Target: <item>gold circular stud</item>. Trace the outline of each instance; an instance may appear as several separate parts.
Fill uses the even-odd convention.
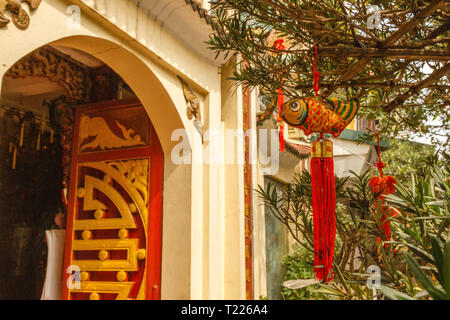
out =
[[[108,184],[111,183],[112,179],[109,175],[105,175],[103,178],[103,181]]]
[[[109,259],[109,252],[105,250],[101,250],[100,252],[99,250],[98,256],[100,260],[105,261],[105,260]]]
[[[146,257],[146,250],[144,249],[139,249],[137,252],[137,259],[140,260],[144,260]]]
[[[96,292],[92,292],[89,297],[90,300],[100,300],[100,295]]]
[[[80,275],[80,280],[83,281],[89,281],[90,277],[90,274],[88,272],[84,271],[82,271]]]
[[[127,273],[123,271],[119,271],[119,273],[118,271],[116,277],[119,282],[123,282],[127,280]]]
[[[79,198],[83,198],[85,196],[85,192],[84,188],[78,188],[76,192],[77,197]]]
[[[103,210],[99,209],[95,211],[94,215],[95,219],[99,220],[104,218],[105,214],[105,212]]]
[[[127,229],[120,229],[118,232],[118,237],[121,239],[127,239],[129,237],[129,233]]]
[[[88,230],[84,230],[81,235],[83,240],[89,240],[93,238],[93,236],[92,232]]]
[[[129,206],[129,208],[132,213],[136,213],[137,211],[136,205],[134,203],[130,203]]]

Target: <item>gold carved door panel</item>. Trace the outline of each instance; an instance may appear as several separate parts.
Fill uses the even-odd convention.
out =
[[[77,111],[72,157],[70,191],[68,212],[65,266],[67,273],[62,294],[64,299],[84,300],[139,299],[158,298],[155,292],[148,292],[147,288],[159,288],[159,279],[154,277],[159,271],[152,268],[153,264],[150,260],[160,259],[160,240],[149,243],[149,231],[153,228],[160,228],[160,223],[154,219],[149,222],[149,195],[151,191],[152,147],[159,148],[158,141],[153,146],[151,127],[150,121],[143,107],[135,103],[116,106],[82,106]],[[150,256],[149,245],[154,247]],[[154,261],[156,266],[160,266],[160,261]],[[149,270],[153,277],[148,275]]]

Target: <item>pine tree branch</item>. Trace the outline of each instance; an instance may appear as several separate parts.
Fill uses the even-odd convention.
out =
[[[387,111],[385,112],[390,112],[396,107],[403,104],[406,100],[424,88],[433,83],[442,77],[449,74],[450,69],[450,62],[440,69],[436,70],[428,77],[419,83],[414,86],[412,86],[409,90],[402,94],[398,96],[391,102],[383,108]]]

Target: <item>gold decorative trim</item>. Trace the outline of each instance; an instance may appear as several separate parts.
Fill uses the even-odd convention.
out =
[[[101,202],[94,199],[94,189],[99,191],[106,195],[111,199],[121,216],[121,218],[117,218],[101,219],[96,213],[93,219],[74,220],[74,230],[89,230],[110,229],[137,228],[129,208],[126,202],[117,190],[116,190],[110,185],[101,180],[91,176],[85,175],[85,195],[83,199],[83,210],[88,211],[93,211],[97,212],[109,209]]]
[[[92,212],[92,218],[74,220],[74,230],[83,230],[81,239],[74,239],[72,245],[73,256],[71,264],[78,265],[84,275],[81,289],[70,290],[71,293],[87,293],[98,299],[102,299],[102,293],[117,293],[117,300],[127,299],[135,282],[128,282],[127,272],[135,272],[144,267],[143,278],[146,279],[147,251],[138,238],[131,238],[128,229],[135,229],[139,227],[136,218],[140,217],[143,225],[147,226],[148,216],[148,178],[150,161],[146,159],[103,162],[80,163],[78,170],[83,167],[102,172],[103,176],[99,176],[95,173],[84,175],[79,199],[81,210]],[[105,204],[97,199],[95,189],[111,200],[114,206],[120,214],[122,218],[109,218],[103,217],[103,213],[109,209]],[[89,281],[89,272],[116,272],[116,282],[104,281]],[[104,230],[117,229],[117,239],[96,239],[92,237],[92,230]],[[136,299],[145,299],[145,281],[141,282]],[[82,252],[95,252],[97,256],[83,261],[78,254]],[[116,251],[125,251],[126,255],[118,260],[113,258]],[[116,190],[117,184],[122,188],[126,196]],[[147,238],[148,229],[144,228],[145,238]],[[95,218],[94,213],[99,213]]]
[[[96,300],[100,299],[100,294],[105,293],[109,293],[118,294],[115,300],[123,300],[127,299],[129,295],[134,284],[133,282],[119,282],[121,283],[113,282],[88,281],[86,282],[81,282],[81,289],[74,289],[69,292],[76,293],[91,293],[90,297],[92,300]]]
[[[138,212],[141,216],[144,225],[147,225],[148,215],[147,203],[148,199],[148,191],[146,191],[144,195],[122,174],[110,163],[117,163],[115,162],[108,163],[104,162],[92,162],[83,164],[80,166],[92,168],[104,172],[122,186],[129,195],[136,206],[137,206]],[[139,161],[138,159],[134,161]],[[129,207],[126,209],[129,210]]]
[[[132,187],[136,189],[141,194],[145,207],[148,202],[148,181],[149,159],[144,159],[142,160],[121,161],[111,162],[107,164],[115,168],[128,180]]]
[[[78,251],[92,251],[99,250],[99,260],[73,260],[72,264],[77,265],[81,268],[82,271],[116,271],[120,270],[129,271],[138,271],[138,266],[137,262],[138,260],[137,253],[138,243],[138,239],[127,239],[123,240],[113,239],[99,239],[95,240],[74,240],[72,249],[75,253]],[[127,250],[127,260],[110,260],[109,257],[108,251],[113,251],[116,250]]]
[[[332,158],[333,156],[333,144],[331,140],[317,141],[317,140],[312,142],[311,147],[311,157],[314,158]]]
[[[92,118],[86,115],[83,115],[80,120],[80,151],[85,151],[89,149],[94,150],[98,148],[101,150],[114,149],[144,145],[147,144],[142,139],[140,135],[136,134],[133,136],[135,130],[125,128],[121,123],[116,120],[115,123],[121,131],[123,138],[116,135],[111,129],[104,118],[100,117],[94,117]],[[95,137],[95,140],[83,144],[89,137]]]

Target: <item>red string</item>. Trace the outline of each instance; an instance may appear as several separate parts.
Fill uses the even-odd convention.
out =
[[[321,75],[320,72],[317,71],[317,63],[318,57],[317,59],[318,52],[317,54],[318,50],[317,46],[315,46],[315,60],[314,64],[311,60],[311,63],[313,67],[313,79],[314,77],[313,83],[313,87],[315,94],[316,97],[318,97],[319,93],[319,83]]]
[[[284,97],[282,88],[277,89],[277,106],[278,110],[277,121],[280,123],[279,134],[280,151],[282,152],[285,151],[285,147],[284,130],[283,121],[281,117],[281,108],[284,103]],[[278,54],[280,50],[284,50],[285,48],[284,44],[284,39],[278,39],[274,42],[273,47],[277,53],[275,54]]]
[[[379,133],[377,132],[376,132],[377,141],[378,153],[378,162],[374,163],[375,167],[377,167],[380,173],[381,178],[383,178],[383,168],[386,167],[386,164],[381,161],[380,141],[379,137]]]

